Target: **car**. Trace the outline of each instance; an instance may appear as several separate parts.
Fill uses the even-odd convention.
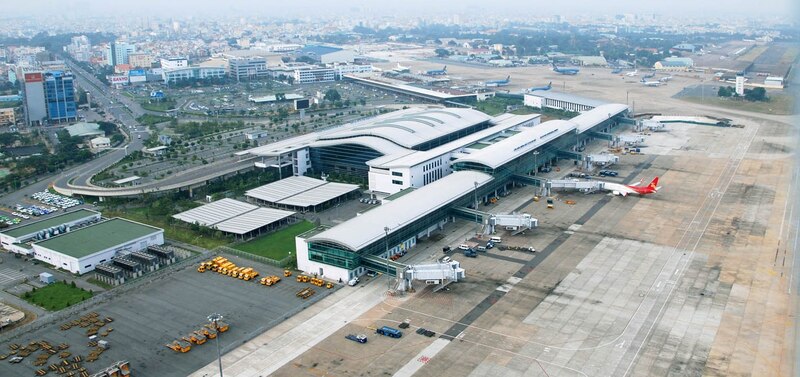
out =
[[[449,263],[452,259],[450,257],[446,256],[441,259],[442,264],[443,263]]]
[[[11,363],[18,363],[22,362],[24,358],[20,356],[15,356],[9,359],[10,364]]]
[[[483,252],[487,251],[487,247],[485,246],[478,246],[477,249],[477,251]]]
[[[476,258],[477,257],[477,253],[474,249],[470,248],[470,249],[464,251],[464,256],[472,258]]]
[[[353,334],[349,334],[345,336],[345,338],[362,344],[367,343],[367,336],[363,334],[357,334],[359,335]]]
[[[466,244],[460,244],[458,247],[458,249],[463,250],[467,250],[471,248]]]
[[[356,277],[348,281],[348,285],[350,286],[354,286],[358,284],[360,281],[358,277]]]
[[[443,252],[443,253],[447,253],[451,251],[453,249],[449,246],[445,246],[442,248]]]
[[[486,249],[492,249],[494,247],[494,243],[490,241],[486,243]]]
[[[373,277],[377,276],[377,273],[375,271],[371,270],[367,270],[366,273],[367,276],[369,277]]]

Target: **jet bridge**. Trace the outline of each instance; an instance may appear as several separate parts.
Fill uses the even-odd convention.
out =
[[[538,221],[536,218],[532,218],[530,214],[512,214],[508,215],[492,215],[489,219],[489,232],[494,233],[497,226],[505,227],[509,230],[513,230],[519,232],[523,231],[526,229],[531,229],[538,226]]]
[[[552,189],[567,189],[578,190],[585,193],[591,193],[603,188],[603,182],[591,180],[590,181],[574,179],[570,179],[566,180],[548,180],[545,184],[542,190],[544,196],[550,196]]]
[[[460,262],[456,261],[451,261],[442,263],[415,265],[408,266],[404,272],[403,278],[399,283],[397,289],[401,291],[411,290],[413,281],[422,281],[427,285],[436,285],[434,292],[444,289],[448,285],[459,281],[465,279],[465,270],[460,267]]]

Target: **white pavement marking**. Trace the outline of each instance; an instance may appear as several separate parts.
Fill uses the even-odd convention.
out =
[[[394,377],[411,377],[420,369],[425,365],[445,347],[451,342],[440,337],[424,349],[394,374]]]
[[[306,319],[301,312],[273,328],[261,334],[226,354],[222,359],[224,376],[252,377],[270,375],[326,338],[360,316],[383,300],[385,285],[376,283],[363,285],[359,288],[345,287],[305,310],[318,313]],[[196,377],[210,377],[219,376],[217,362],[214,361],[189,376]]]
[[[13,270],[9,268],[0,269],[0,285],[4,285],[11,282],[25,277],[26,275],[18,271]]]

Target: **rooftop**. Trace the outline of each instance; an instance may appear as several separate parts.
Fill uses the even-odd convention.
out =
[[[65,127],[70,136],[74,137],[76,136],[81,137],[99,135],[105,135],[105,132],[101,130],[99,124],[93,123],[80,122],[70,126]]]
[[[295,212],[281,210],[269,208],[259,208],[252,211],[221,222],[213,226],[217,229],[224,232],[238,234],[244,234],[294,215]]]
[[[444,206],[474,191],[474,183],[477,182],[480,187],[491,181],[492,177],[483,173],[472,171],[459,171],[449,175],[386,204],[377,207],[330,229],[310,237],[307,241],[314,242],[324,241],[334,243],[355,252],[360,250],[385,236],[384,226],[390,228],[389,235]]]
[[[162,232],[162,229],[121,218],[115,218],[60,235],[35,243],[36,246],[40,246],[76,258],[82,258],[131,241],[135,239]]]
[[[338,183],[331,182],[314,188],[282,200],[278,202],[278,204],[298,207],[304,207],[315,206],[351,192],[359,189],[358,185]]]
[[[254,210],[259,207],[258,206],[228,198],[224,198],[205,205],[176,214],[171,217],[192,224],[196,223],[202,226],[210,226],[232,218]]]
[[[292,176],[279,181],[267,184],[248,191],[244,195],[268,202],[274,203],[292,196],[304,191],[310,190],[316,187],[324,185],[326,182],[318,179],[302,176]]]
[[[525,96],[531,96],[574,103],[580,104],[593,107],[596,107],[607,103],[607,102],[595,99],[568,93],[554,91],[550,90],[551,91],[537,91],[525,94]]]
[[[13,237],[20,237],[36,233],[40,231],[55,227],[71,222],[100,215],[100,213],[86,209],[80,209],[78,210],[61,214],[42,220],[30,223],[3,231],[3,234]]]

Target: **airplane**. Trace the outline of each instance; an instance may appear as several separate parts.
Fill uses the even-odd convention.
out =
[[[626,73],[625,72],[625,76],[631,77],[639,75],[638,74],[638,70],[634,70],[634,71]]]
[[[640,82],[644,85],[650,87],[657,87],[661,85],[663,83],[660,81],[647,81],[643,78]]]
[[[564,75],[575,75],[579,72],[579,68],[562,68],[558,67],[555,63],[552,63],[553,71]]]
[[[509,84],[510,82],[510,75],[504,80],[495,80],[487,81],[483,84],[488,87],[496,87],[505,86]]]
[[[614,68],[611,72],[613,74],[618,74],[622,72],[622,69],[617,67],[618,68]]]
[[[398,73],[409,73],[410,71],[410,69],[411,68],[402,66],[400,63],[397,63],[396,67],[391,70]]]
[[[667,82],[671,80],[672,78],[671,74],[670,76],[666,76],[659,79],[659,81],[663,82]]]
[[[624,197],[630,194],[637,194],[641,196],[655,193],[662,187],[658,186],[659,177],[655,177],[647,186],[640,186],[642,182],[641,179],[637,184],[627,185],[610,182],[603,182],[602,189],[610,191],[615,195]]]
[[[446,65],[440,70],[430,70],[425,72],[426,75],[433,76],[437,76],[446,75],[447,73],[447,67]]]
[[[528,89],[528,92],[539,91],[546,91],[551,89],[552,87],[552,82],[549,82],[547,86],[537,87],[533,87]]]
[[[651,78],[655,76],[655,73],[648,73],[650,74],[646,74],[642,77],[646,79],[648,78]]]

